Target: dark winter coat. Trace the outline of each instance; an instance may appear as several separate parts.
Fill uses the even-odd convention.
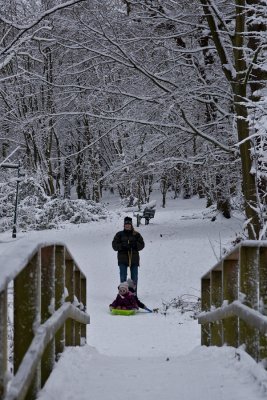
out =
[[[115,308],[130,310],[133,309],[138,309],[138,307],[135,296],[131,293],[129,292],[124,295],[123,296],[119,294],[117,296],[115,300],[110,305],[110,307]]]
[[[135,296],[135,299],[139,308],[145,309],[146,307],[146,305],[140,301],[134,289],[134,288],[129,287],[129,291]]]
[[[129,265],[131,260],[131,265],[139,265],[140,258],[139,257],[139,251],[143,249],[145,245],[142,237],[140,233],[133,230],[130,231],[124,230],[117,233],[114,238],[112,242],[112,246],[114,250],[118,252],[118,264],[122,264]]]

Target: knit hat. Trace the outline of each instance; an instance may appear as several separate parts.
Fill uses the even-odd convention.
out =
[[[123,282],[118,286],[119,292],[123,292],[121,293],[123,294],[127,293],[129,289],[128,286],[127,282]]]
[[[132,218],[127,216],[127,217],[124,218],[124,225],[127,224],[133,225],[132,224]]]
[[[128,287],[134,289],[135,289],[135,285],[136,286],[133,280],[129,278],[127,280]]]

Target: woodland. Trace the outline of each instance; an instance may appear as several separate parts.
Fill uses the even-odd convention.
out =
[[[17,173],[7,165],[18,162],[26,175],[21,178],[26,188],[34,184],[41,195],[56,200],[75,199],[100,203],[104,191],[118,192],[122,199],[133,197],[140,203],[149,202],[155,185],[162,191],[162,207],[166,207],[166,193],[171,190],[175,198],[181,196],[185,199],[195,195],[206,199],[207,207],[213,206],[227,218],[231,217],[233,209],[237,208],[245,214],[245,235],[250,239],[265,239],[267,213],[266,204],[267,183],[266,98],[267,63],[266,0],[71,0],[67,1],[43,0],[0,0],[1,9],[0,22],[0,203],[1,214],[7,212],[5,207],[10,200],[13,204]]]

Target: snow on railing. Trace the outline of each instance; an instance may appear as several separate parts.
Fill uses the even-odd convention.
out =
[[[267,317],[245,305],[240,302],[241,301],[236,300],[229,305],[224,306],[220,308],[218,308],[213,311],[201,313],[198,316],[198,320],[200,324],[215,322],[223,319],[232,317],[236,316],[240,318],[252,327],[257,328],[261,333],[266,334],[267,332]]]
[[[243,345],[248,353],[257,361],[262,360],[267,358],[267,258],[267,241],[244,241],[237,246],[202,277],[201,284],[201,306],[202,312],[198,317],[198,322],[202,325],[201,330],[201,343],[204,345],[210,345],[221,346],[225,344],[236,347]]]
[[[65,244],[28,244],[3,255],[1,261],[2,272],[0,276],[0,322],[0,399],[11,400],[35,399],[38,391],[45,383],[51,372],[55,361],[64,350],[65,345],[80,345],[85,342],[86,334],[86,325],[91,321],[86,311],[86,277],[80,269]],[[7,377],[9,373],[7,364],[8,354],[8,340],[7,336],[8,328],[8,289],[11,283],[13,287],[13,314],[12,318],[14,334],[12,340],[14,377],[7,385]],[[3,273],[8,271],[7,264],[10,268],[8,273]]]
[[[80,311],[70,303],[65,303],[61,308],[56,311],[45,323],[38,328],[33,340],[21,363],[19,368],[9,387],[8,391],[5,397],[5,400],[22,400],[25,398],[35,374],[39,363],[45,349],[52,337],[54,337],[57,331],[65,322],[69,318],[74,320],[77,322],[85,324],[89,323],[89,316],[85,313]]]

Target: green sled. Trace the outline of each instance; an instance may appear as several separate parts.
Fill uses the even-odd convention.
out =
[[[136,310],[128,310],[116,309],[112,309],[111,312],[112,315],[122,315],[127,316],[134,315],[136,314]]]

